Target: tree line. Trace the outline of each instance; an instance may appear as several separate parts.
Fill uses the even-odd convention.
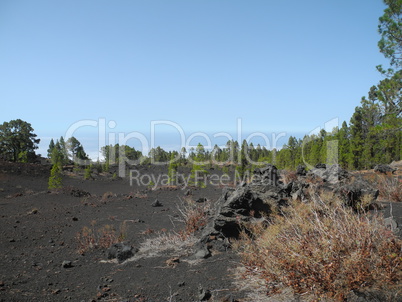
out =
[[[124,161],[139,164],[165,163],[174,161],[176,166],[185,165],[190,161],[199,165],[203,164],[234,165],[241,175],[248,169],[252,169],[257,163],[272,163],[283,169],[294,169],[301,164],[313,166],[319,163],[338,163],[343,167],[349,169],[366,169],[371,168],[376,164],[401,160],[402,156],[402,35],[402,2],[395,0],[385,0],[386,8],[383,15],[379,19],[379,24],[378,28],[381,38],[378,44],[379,49],[390,62],[389,68],[377,65],[377,70],[383,75],[384,79],[369,89],[367,96],[362,98],[359,106],[357,106],[349,122],[343,122],[341,126],[329,131],[322,130],[316,134],[304,136],[302,139],[291,136],[288,141],[282,148],[269,150],[262,146],[246,142],[228,141],[225,147],[221,148],[216,145],[212,150],[206,150],[201,143],[187,151],[184,147],[179,151],[166,151],[159,147],[154,148],[146,155],[132,147],[124,145],[104,146],[102,150],[106,165],[118,163]],[[17,162],[33,162],[36,158],[35,152],[40,141],[34,133],[31,124],[18,119],[0,124],[0,157],[6,160]],[[48,157],[53,164],[62,165],[79,160],[86,163],[89,159],[82,145],[76,138],[72,137],[65,141],[62,136],[58,141],[51,140],[48,151]]]

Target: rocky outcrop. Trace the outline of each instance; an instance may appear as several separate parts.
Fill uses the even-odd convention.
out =
[[[138,251],[129,244],[124,242],[120,242],[120,243],[113,244],[107,251],[107,258],[110,259],[117,259],[118,263],[121,263],[126,260],[132,257]]]
[[[359,204],[368,206],[377,199],[379,194],[379,190],[375,189],[366,181],[362,179],[357,179],[352,183],[344,184],[334,188],[333,190],[335,194],[344,201],[345,205],[353,207],[354,209],[358,209],[360,207]]]
[[[390,173],[394,174],[397,169],[394,168],[389,165],[381,164],[374,166],[374,172],[385,174]]]
[[[338,184],[339,182],[343,182],[347,181],[350,177],[350,175],[347,171],[343,169],[338,165],[332,165],[328,167],[324,164],[318,164],[315,168],[311,169],[307,174],[307,176],[312,177],[316,177],[320,178],[323,182],[328,182],[332,184]]]
[[[289,200],[298,200],[302,202],[308,202],[311,188],[314,192],[326,191],[333,193],[344,201],[346,205],[356,208],[369,199],[375,200],[378,195],[378,190],[373,189],[369,183],[362,179],[353,180],[348,172],[337,165],[328,166],[321,164],[311,170],[304,176],[305,169],[298,167],[298,179],[284,185],[281,181],[277,168],[272,164],[254,171],[252,181],[248,184],[243,182],[236,188],[225,188],[221,196],[215,204],[209,222],[202,232],[200,240],[196,247],[196,259],[205,258],[210,256],[209,248],[221,250],[227,249],[230,245],[227,238],[238,238],[242,230],[247,231],[247,227],[256,222],[267,221],[272,213],[279,213],[282,207],[287,205]],[[318,181],[310,183],[312,178]]]
[[[249,184],[243,183],[235,189],[225,188],[219,200],[215,203],[215,207],[212,212],[213,214],[208,224],[203,230],[196,254],[206,254],[206,244],[213,242],[214,248],[224,250],[228,248],[229,244],[226,238],[237,238],[246,224],[262,220],[273,212],[278,212],[281,207],[286,204],[288,195],[287,189],[280,181],[277,168],[271,164],[263,168],[256,169],[253,174],[253,181]]]

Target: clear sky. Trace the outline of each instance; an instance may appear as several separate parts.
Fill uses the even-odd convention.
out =
[[[43,0],[0,0],[0,122],[19,118],[31,123],[41,140],[40,151],[47,149],[49,137],[60,138],[76,121],[105,119],[116,123],[112,131],[127,133],[137,131],[149,138],[151,121],[169,120],[180,126],[187,136],[197,131],[209,133],[227,132],[236,133],[240,118],[244,133],[307,133],[335,118],[348,121],[361,98],[381,77],[374,66],[387,63],[376,47],[380,36],[377,32],[378,19],[385,8],[381,0],[292,0],[288,1],[256,0],[107,0],[71,0],[65,1]],[[74,135],[87,141],[81,141],[89,154],[94,152],[93,142],[97,137],[97,127],[84,127],[77,130]],[[160,144],[168,149],[176,146],[165,132],[178,132],[169,125],[156,128]]]

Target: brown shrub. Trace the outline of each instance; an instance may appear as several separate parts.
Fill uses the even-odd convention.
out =
[[[317,299],[326,298],[342,301],[351,290],[356,290],[366,287],[376,287],[385,289],[399,283],[402,276],[401,270],[402,264],[402,241],[386,228],[382,217],[378,215],[356,214],[352,209],[343,207],[341,201],[333,199],[330,204],[319,197],[307,204],[297,203],[290,206],[283,215],[275,217],[271,225],[266,228],[257,225],[252,231],[254,240],[244,234],[242,240],[236,244],[241,254],[246,276],[264,280],[268,294],[273,294],[285,288],[291,288],[296,294],[311,295]]]
[[[384,199],[388,201],[402,202],[402,180],[392,176],[387,176],[381,175],[379,176],[378,176],[376,181],[377,183],[377,187],[380,192],[380,198]]]
[[[285,185],[289,183],[297,180],[298,178],[296,172],[294,171],[283,170],[282,172],[281,170],[281,175],[282,181],[283,181]]]
[[[82,254],[89,250],[97,248],[109,248],[113,244],[118,242],[122,242],[126,237],[126,225],[123,223],[120,227],[120,232],[116,232],[115,228],[111,225],[106,225],[96,229],[95,226],[97,222],[93,221],[90,227],[85,226],[81,231],[77,233],[76,238],[78,242],[78,250],[80,254]]]
[[[208,215],[210,207],[210,202],[205,202],[201,204],[197,204],[197,203],[187,198],[186,202],[181,205],[178,209],[182,216],[182,220],[185,224],[185,227],[183,231],[181,231],[181,235],[185,237],[191,235],[206,225],[208,221]]]

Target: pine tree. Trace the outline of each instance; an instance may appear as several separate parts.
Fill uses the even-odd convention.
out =
[[[203,146],[199,143],[197,147],[196,153],[194,155],[192,159],[192,168],[190,178],[190,183],[193,185],[201,187],[205,187],[206,185],[206,176],[208,173],[206,170],[205,151]]]
[[[349,159],[350,155],[350,146],[349,129],[347,123],[344,121],[341,128],[338,132],[337,135],[339,151],[338,159],[339,161],[339,165],[344,168],[347,168],[348,166]]]
[[[49,144],[49,149],[48,147],[47,154],[48,158],[51,158],[51,155],[53,150],[55,146],[55,144],[53,138],[52,138]]]
[[[170,162],[169,160],[168,177],[168,181],[170,185],[177,185],[177,171],[178,167],[177,160],[176,156],[179,155],[175,151],[171,153]]]
[[[57,164],[53,164],[50,175],[48,183],[48,188],[49,190],[61,188],[62,186],[62,177],[59,163],[55,163]]]
[[[87,180],[91,179],[92,177],[91,170],[92,172],[92,165],[87,165],[84,171],[84,179]]]
[[[248,158],[248,145],[246,140],[243,140],[241,148],[238,153],[238,157],[237,161],[238,163],[236,167],[236,172],[237,170],[238,175],[242,180],[246,174],[248,163],[247,156]]]

